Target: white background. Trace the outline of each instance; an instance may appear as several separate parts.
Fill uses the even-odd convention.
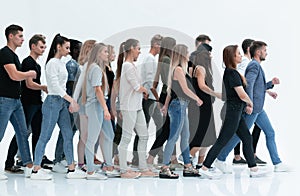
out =
[[[29,54],[28,41],[33,34],[40,33],[46,35],[49,48],[55,33],[60,33],[67,37],[83,41],[87,39],[105,40],[116,34],[130,29],[153,26],[172,29],[186,34],[192,41],[187,44],[193,52],[193,39],[200,34],[204,33],[210,36],[212,40],[214,62],[218,69],[222,71],[222,51],[225,46],[231,44],[241,45],[243,39],[248,38],[265,41],[268,45],[268,55],[266,61],[262,65],[269,80],[274,76],[280,77],[281,85],[275,87],[275,91],[279,94],[277,101],[266,97],[265,109],[268,113],[276,132],[276,137],[279,153],[283,161],[290,165],[296,165],[296,161],[299,160],[298,155],[299,130],[298,126],[299,114],[299,92],[298,81],[299,69],[298,58],[300,39],[300,32],[298,19],[300,15],[296,1],[290,0],[267,0],[263,1],[259,0],[243,1],[234,0],[220,1],[215,0],[207,1],[200,1],[154,0],[150,1],[132,0],[112,0],[108,1],[90,0],[81,1],[67,0],[53,0],[49,1],[33,0],[17,0],[13,1],[0,1],[0,47],[4,46],[6,42],[3,30],[10,24],[20,24],[24,29],[25,41],[22,48],[16,49],[21,61]],[[0,144],[1,154],[1,161],[6,155],[8,146],[7,142],[11,136],[11,126]],[[262,158],[270,163],[263,137],[261,137],[258,152]],[[135,35],[121,33],[123,37],[116,41],[115,48],[122,41]],[[44,65],[48,50],[40,60],[40,64]]]

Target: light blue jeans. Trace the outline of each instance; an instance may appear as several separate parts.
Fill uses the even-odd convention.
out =
[[[266,138],[266,143],[273,165],[276,165],[282,162],[281,161],[279,157],[275,140],[275,132],[271,124],[266,112],[263,109],[260,113],[250,114],[252,115],[244,114],[245,121],[247,125],[248,129],[250,129],[254,124],[255,123],[260,127],[265,134]],[[240,142],[240,141],[239,137],[235,134],[227,144],[222,150],[218,156],[217,159],[223,161],[225,161],[228,155],[236,145],[236,144]]]
[[[172,100],[169,106],[168,111],[170,119],[170,132],[169,137],[164,150],[163,157],[163,164],[168,165],[169,165],[172,154],[177,141],[179,137],[180,134],[181,136],[180,146],[183,158],[184,164],[186,164],[190,163],[189,152],[189,139],[190,135],[189,128],[189,124],[188,117],[186,112],[188,104],[188,101],[179,98],[175,98],[177,99]]]
[[[57,123],[59,127],[64,141],[63,143],[63,147],[66,158],[68,165],[72,164],[74,160],[73,153],[73,135],[68,108],[68,102],[63,98],[57,95],[48,95],[42,106],[42,110],[43,116],[41,132],[35,151],[35,156],[34,165],[40,165],[44,154],[45,150],[47,144],[50,139],[56,124]]]
[[[85,153],[87,165],[87,172],[91,172],[95,171],[94,162],[94,151],[95,145],[99,137],[101,130],[103,130],[104,137],[103,150],[102,148],[103,154],[103,156],[105,161],[108,166],[112,166],[112,157],[114,133],[111,122],[110,120],[104,120],[104,111],[102,107],[99,102],[95,102],[86,105],[86,113],[88,117],[88,135],[86,144]]]
[[[21,156],[22,161],[24,165],[26,165],[30,163],[32,163],[29,146],[28,139],[28,133],[23,108],[20,99],[9,98],[5,97],[0,97],[0,143],[3,138],[5,131],[7,127],[8,121],[10,121],[14,128],[17,142]]]

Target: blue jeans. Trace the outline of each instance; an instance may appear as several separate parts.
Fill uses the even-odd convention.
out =
[[[163,157],[163,164],[168,165],[169,165],[172,154],[177,141],[179,137],[180,134],[181,136],[180,146],[183,158],[184,164],[186,164],[190,163],[189,152],[189,139],[190,135],[189,130],[189,126],[188,117],[186,112],[188,104],[188,101],[181,99],[177,98],[173,100],[172,100],[169,106],[168,113],[169,113],[170,121],[170,132],[169,137],[164,150]]]
[[[16,136],[18,146],[21,154],[21,158],[23,162],[24,166],[30,163],[32,163],[30,152],[29,145],[27,138],[28,135],[24,112],[23,109],[20,99],[16,99],[3,97],[0,97],[0,143],[7,127],[8,121],[10,121],[14,128]]]
[[[266,143],[273,165],[275,165],[282,162],[281,161],[278,154],[275,139],[275,132],[273,128],[265,111],[263,110],[259,113],[255,113],[250,115],[246,114],[244,114],[245,121],[248,128],[249,130],[253,125],[255,123],[262,129],[266,136]],[[235,134],[227,144],[222,150],[218,156],[218,160],[225,161],[227,156],[240,140],[236,134]]]
[[[68,108],[68,102],[61,97],[57,95],[48,95],[42,107],[43,118],[42,123],[41,133],[35,150],[35,156],[34,165],[40,165],[44,154],[46,145],[50,139],[56,124],[57,123],[59,127],[62,134],[64,140],[63,145],[64,151],[68,165],[72,164],[74,159],[73,154],[73,132],[71,126],[70,118]]]
[[[114,133],[112,126],[111,121],[104,120],[104,112],[99,102],[97,102],[86,105],[86,113],[88,117],[88,134],[85,151],[88,172],[91,172],[95,170],[94,165],[94,151],[95,145],[99,137],[101,130],[103,130],[104,135],[103,152],[103,156],[108,166],[112,166],[112,157]]]

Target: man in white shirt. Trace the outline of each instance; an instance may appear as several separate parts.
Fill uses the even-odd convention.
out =
[[[163,118],[161,113],[158,107],[157,108],[158,102],[157,104],[156,99],[150,89],[152,88],[154,79],[156,73],[157,67],[157,62],[155,56],[159,54],[160,50],[160,45],[163,37],[161,35],[157,34],[152,37],[151,42],[151,47],[149,52],[144,59],[141,65],[141,74],[142,86],[143,86],[147,89],[148,93],[149,94],[148,99],[143,99],[143,103],[142,103],[146,121],[147,125],[147,127],[149,127],[149,123],[151,118],[152,117],[156,126],[156,136],[158,136],[162,130],[161,130],[163,123]],[[135,137],[133,152],[133,156],[132,163],[133,165],[137,165],[138,163],[137,144],[138,146],[138,136]],[[159,155],[159,159],[162,163],[162,152],[160,152]]]

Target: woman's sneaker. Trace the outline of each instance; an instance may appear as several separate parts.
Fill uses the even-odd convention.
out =
[[[53,172],[62,173],[67,173],[68,170],[64,164],[65,163],[60,162],[56,162],[58,163],[55,163],[52,169]]]
[[[86,179],[89,180],[107,180],[107,177],[106,176],[96,172],[92,173],[94,174],[86,174]]]
[[[9,178],[7,176],[0,172],[0,180],[7,180]]]
[[[269,170],[259,168],[257,171],[251,171],[250,169],[250,177],[254,177],[252,178],[259,177],[263,177],[270,173],[270,171],[267,171]]]
[[[274,167],[274,172],[288,172],[292,170],[288,167],[288,166],[283,163],[278,163],[280,164],[276,164]]]
[[[52,179],[52,175],[50,174],[46,171],[43,170],[45,169],[40,169],[37,171],[32,170],[32,173],[30,177],[32,180],[50,180]]]
[[[221,161],[217,159],[216,159],[214,163],[215,167],[221,171],[225,174],[229,174],[233,173],[233,171],[232,167],[225,162],[226,161]]]
[[[220,179],[222,175],[221,173],[213,171],[209,169],[205,170],[202,169],[204,168],[200,168],[199,170],[199,174],[203,177],[205,177],[209,179]]]
[[[66,178],[71,179],[82,179],[86,178],[86,173],[81,170],[77,169],[73,170],[69,170],[68,168],[68,171],[66,175]]]

